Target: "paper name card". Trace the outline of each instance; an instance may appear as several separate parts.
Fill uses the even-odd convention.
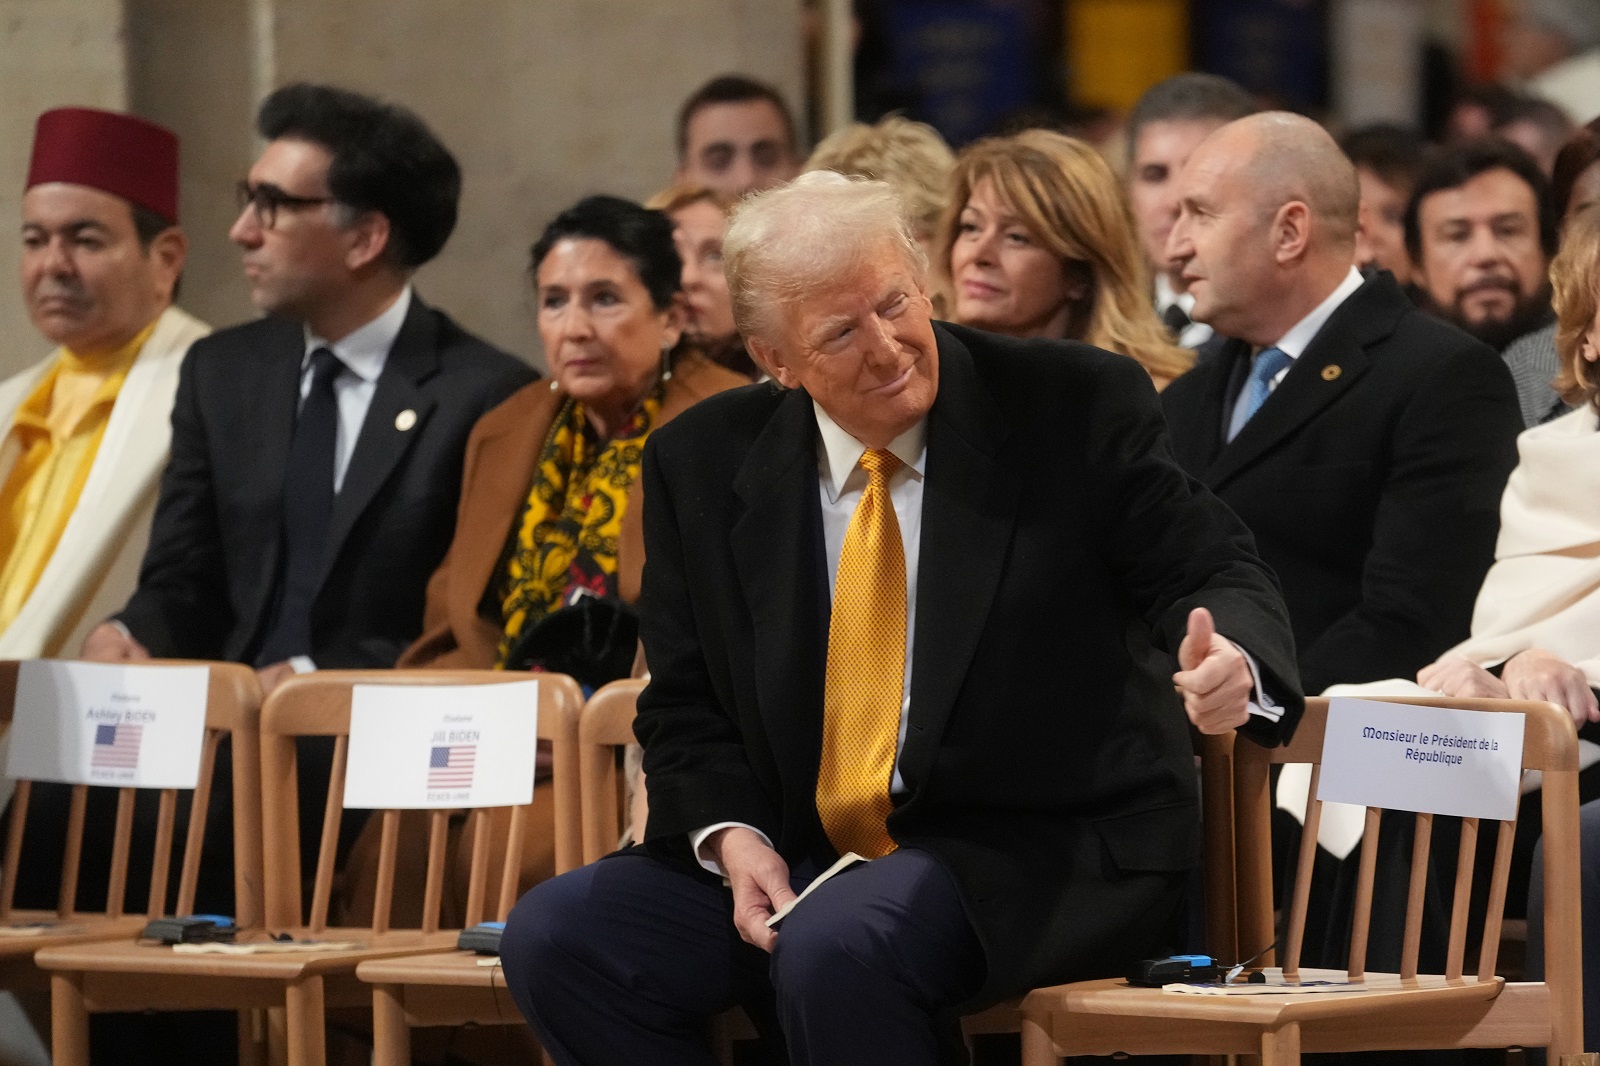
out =
[[[538,680],[515,682],[459,686],[359,685],[353,687],[344,805],[353,809],[444,809],[522,805],[531,801],[536,767]]]
[[[1348,698],[1330,699],[1318,794],[1320,800],[1454,816],[1504,820],[1515,817],[1519,792],[1525,720],[1520,714],[1395,704]]]
[[[39,660],[20,663],[6,774],[14,778],[117,787],[195,789],[204,739],[209,672],[206,666],[114,664]]]

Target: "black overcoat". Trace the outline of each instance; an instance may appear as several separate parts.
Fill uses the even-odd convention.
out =
[[[1306,692],[1319,693],[1331,684],[1414,677],[1418,670],[1469,635],[1473,603],[1495,553],[1501,492],[1516,461],[1515,439],[1523,423],[1512,377],[1494,351],[1463,332],[1415,309],[1387,271],[1375,274],[1336,309],[1267,400],[1232,442],[1224,443],[1224,432],[1250,363],[1250,349],[1239,341],[1171,384],[1161,397],[1178,461],[1232,507],[1253,532],[1260,555],[1277,572],[1290,610]]]
[[[1291,729],[1302,707],[1284,605],[1243,524],[1171,459],[1153,388],[1136,362],[1080,344],[1017,341],[938,324],[939,393],[929,415],[909,724],[900,765],[906,788],[887,824],[898,844],[926,849],[950,869],[988,960],[987,981],[974,1006],[1044,983],[1118,973],[1164,931],[1185,872],[1198,861],[1200,836],[1191,736],[1170,679],[1190,608],[1209,606],[1221,631],[1251,651],[1288,710],[1280,730],[1256,723],[1263,740]],[[765,831],[791,866],[835,857],[815,813],[829,602],[821,521],[815,412],[808,394],[762,384],[709,398],[651,436],[645,455],[642,633],[652,675],[636,720],[651,792],[647,847],[694,870],[687,834],[718,821],[741,821]]]
[[[137,590],[118,617],[155,656],[253,662],[271,622],[282,562],[283,501],[288,485],[286,467],[297,412],[305,340],[300,323],[264,318],[212,334],[191,347],[181,370],[172,418],[172,444]],[[322,668],[388,668],[421,632],[425,586],[449,545],[455,525],[465,443],[478,417],[537,376],[527,365],[470,334],[415,296],[384,365],[333,508],[323,575],[312,609],[313,660]]]

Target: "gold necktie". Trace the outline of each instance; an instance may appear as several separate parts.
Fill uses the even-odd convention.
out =
[[[829,839],[840,854],[852,851],[875,859],[896,849],[884,825],[892,806],[889,794],[902,706],[906,650],[907,588],[904,550],[887,483],[900,461],[887,450],[868,450],[859,462],[870,478],[853,515],[840,556],[831,614],[825,682],[823,742],[816,796],[818,811]]]

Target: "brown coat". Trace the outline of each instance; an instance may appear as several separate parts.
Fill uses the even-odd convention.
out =
[[[398,668],[492,669],[503,630],[478,612],[514,525],[523,511],[545,438],[566,394],[542,381],[527,385],[481,417],[466,444],[462,489],[454,537],[446,556],[428,583],[422,635],[400,657]],[[747,379],[692,353],[680,360],[667,384],[657,427],[708,396],[749,383]],[[631,604],[638,596],[644,557],[641,518],[642,479],[631,488],[622,522],[618,580],[621,598]]]

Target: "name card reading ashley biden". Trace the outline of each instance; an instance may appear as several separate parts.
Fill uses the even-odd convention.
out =
[[[209,671],[205,666],[134,665],[37,660],[20,663],[7,772],[10,777],[77,784],[160,789],[195,789],[204,737]]]
[[[1525,719],[1519,714],[1397,704],[1336,697],[1330,701],[1318,795],[1320,800],[1454,816],[1504,820],[1515,817],[1519,792]]]
[[[344,806],[363,809],[495,807],[530,803],[536,770],[538,681],[530,681],[454,686],[357,685],[353,689]]]

